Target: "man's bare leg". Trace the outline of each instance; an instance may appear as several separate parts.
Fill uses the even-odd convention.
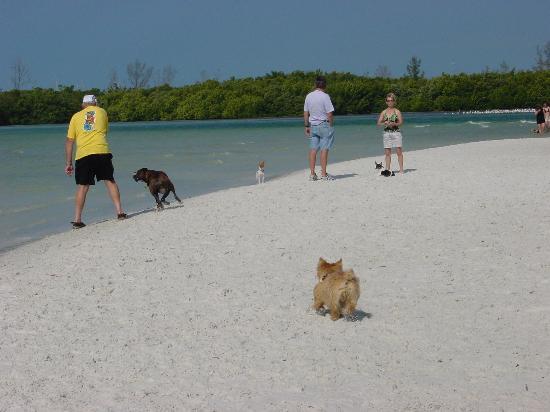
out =
[[[75,209],[74,222],[79,223],[81,222],[81,217],[89,187],[89,185],[77,185],[77,188],[75,196]]]
[[[327,174],[326,167],[327,169],[328,158],[328,154],[329,150],[321,150],[320,158],[321,168],[321,172],[322,176],[326,176]]]
[[[317,150],[313,149],[310,149],[309,156],[310,175],[315,175],[315,170],[316,160]]]
[[[123,212],[120,199],[120,194],[118,186],[115,181],[106,180],[104,181],[110,197],[115,207],[117,214],[118,215],[123,213]]]

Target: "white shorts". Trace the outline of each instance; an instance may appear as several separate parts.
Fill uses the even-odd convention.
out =
[[[402,146],[402,136],[400,131],[388,131],[383,133],[383,139],[384,149],[388,149],[395,148],[399,147],[400,149]]]

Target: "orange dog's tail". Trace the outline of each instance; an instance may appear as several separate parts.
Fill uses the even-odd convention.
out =
[[[349,297],[353,297],[356,301],[358,298],[360,293],[359,280],[352,269],[342,272],[342,275],[345,280],[342,290],[342,298]]]

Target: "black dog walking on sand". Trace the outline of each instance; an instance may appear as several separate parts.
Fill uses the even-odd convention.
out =
[[[168,176],[162,171],[150,170],[146,168],[141,168],[133,175],[133,179],[137,182],[142,181],[146,183],[150,192],[156,200],[157,208],[162,209],[164,204],[168,205],[170,203],[165,200],[171,191],[176,199],[180,204],[182,202],[175,192],[174,186]],[[159,193],[163,195],[159,200]]]

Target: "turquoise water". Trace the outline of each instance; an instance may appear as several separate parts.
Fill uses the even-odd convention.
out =
[[[307,168],[307,140],[303,137],[302,119],[269,119],[263,120],[199,121],[128,123],[111,124],[109,140],[114,157],[115,176],[120,186],[124,208],[130,213],[153,207],[153,199],[141,183],[135,183],[131,177],[136,170],[143,167],[165,171],[171,177],[180,198],[189,197],[225,188],[255,183],[255,171],[259,160],[266,160],[266,180],[294,171]],[[70,229],[69,221],[73,218],[74,179],[64,175],[64,142],[67,126],[63,125],[0,127],[0,161],[2,166],[0,176],[0,250],[53,233]],[[403,129],[405,151],[483,140],[530,137],[533,126],[533,115],[529,113],[515,114],[473,115],[435,114],[405,114],[405,125]],[[336,118],[336,142],[329,163],[369,156],[383,155],[381,132],[375,125],[376,116],[356,116]],[[87,223],[114,217],[114,210],[105,190],[104,183],[100,183],[90,190],[83,219]]]

